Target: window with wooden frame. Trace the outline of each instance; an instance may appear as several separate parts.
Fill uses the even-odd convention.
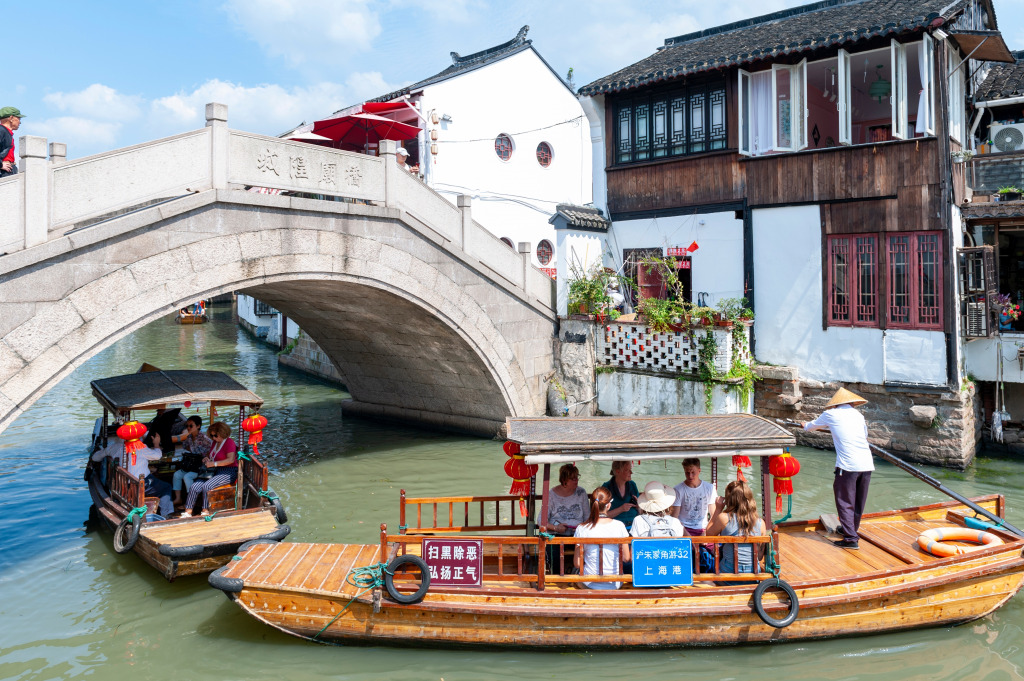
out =
[[[828,237],[827,248],[827,275],[828,288],[827,317],[829,326],[855,326],[878,327],[878,239],[876,234],[855,234]]]
[[[661,93],[624,98],[616,102],[614,109],[614,162],[618,164],[641,162],[654,159],[702,153],[726,148],[727,138],[726,117],[726,86],[724,81],[694,85]]]
[[[888,328],[939,330],[943,328],[942,240],[940,232],[909,232],[886,235],[887,285],[887,324]]]

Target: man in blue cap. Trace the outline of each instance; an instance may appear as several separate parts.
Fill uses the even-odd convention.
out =
[[[10,106],[0,109],[0,178],[16,174],[18,170],[15,157],[14,133],[20,126],[20,121],[23,116],[19,109]]]

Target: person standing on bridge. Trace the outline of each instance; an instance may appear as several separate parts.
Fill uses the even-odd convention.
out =
[[[833,490],[843,539],[834,543],[837,547],[855,550],[859,548],[859,526],[866,503],[871,475],[874,468],[865,419],[855,407],[864,405],[868,401],[841,387],[826,405],[825,410],[815,420],[803,424],[804,430],[828,430],[832,433],[836,454]]]
[[[19,109],[10,106],[0,109],[0,177],[5,177],[17,174],[18,170],[16,164],[14,139],[13,132],[19,129],[21,120],[23,116]]]

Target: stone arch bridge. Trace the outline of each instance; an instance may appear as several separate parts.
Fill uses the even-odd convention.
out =
[[[498,433],[506,416],[543,415],[556,321],[553,281],[530,264],[528,243],[515,252],[472,220],[469,197],[460,197],[456,208],[394,162],[394,143],[383,143],[381,157],[342,152],[228,129],[226,106],[210,104],[204,129],[69,162],[64,147],[33,136],[20,139],[21,173],[0,182],[0,336],[0,430],[76,367],[126,334],[197,299],[240,290],[269,303],[298,322],[338,366],[353,398],[345,410],[487,435]],[[245,191],[252,186],[301,193],[309,198]]]

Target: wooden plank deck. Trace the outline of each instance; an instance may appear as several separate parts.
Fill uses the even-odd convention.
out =
[[[270,533],[280,526],[271,510],[267,508],[257,512],[229,515],[216,515],[209,522],[200,517],[168,523],[143,524],[141,534],[155,543],[177,546],[207,545],[242,541]]]

